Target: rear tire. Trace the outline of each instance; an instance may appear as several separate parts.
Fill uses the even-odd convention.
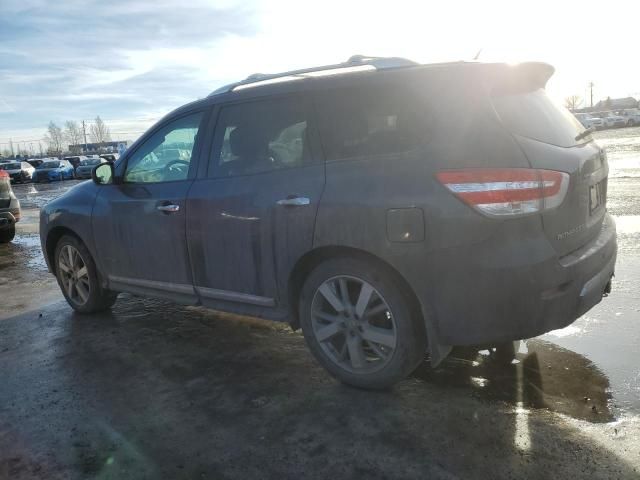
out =
[[[94,261],[85,245],[75,237],[70,235],[65,235],[58,242],[55,249],[54,262],[57,280],[62,292],[70,306],[79,313],[95,313],[109,308],[116,302],[117,294],[101,287],[97,269]]]
[[[372,389],[387,389],[413,372],[424,358],[426,350],[426,336],[422,319],[412,307],[412,302],[400,288],[394,274],[381,266],[355,258],[335,258],[322,263],[313,270],[306,280],[302,290],[299,305],[299,317],[305,339],[312,353],[318,361],[329,373],[342,382],[359,388]]]
[[[16,231],[15,226],[16,225],[12,225],[11,227],[0,230],[0,243],[6,243],[10,242],[14,239]]]

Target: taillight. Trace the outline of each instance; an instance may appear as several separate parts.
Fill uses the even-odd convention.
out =
[[[9,179],[9,175],[6,171],[2,170],[0,170],[0,179]]]
[[[569,174],[559,171],[535,169],[504,168],[506,169],[466,169],[442,171],[436,174],[437,179],[449,190],[467,204],[482,213],[492,217],[519,216],[538,212],[554,208],[560,205],[564,199],[569,185]]]

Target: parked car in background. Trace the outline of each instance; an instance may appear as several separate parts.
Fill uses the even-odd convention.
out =
[[[12,182],[23,183],[31,181],[33,172],[34,172],[35,168],[26,161],[15,161],[0,164],[0,170],[6,171],[9,175]]]
[[[84,182],[40,209],[40,231],[43,254],[71,308],[83,314],[111,307],[121,292],[164,297],[175,301],[290,322],[295,329],[301,327],[308,345],[320,364],[341,381],[363,388],[386,388],[408,375],[428,354],[436,366],[455,345],[488,345],[536,336],[568,325],[599,302],[610,288],[617,252],[615,221],[606,211],[607,157],[576,118],[549,98],[544,87],[555,69],[544,63],[494,64],[456,62],[432,67],[397,58],[375,59],[355,57],[346,63],[248,79],[222,88],[167,115],[138,140],[116,164],[106,163],[94,170],[93,182]]]
[[[107,160],[99,157],[95,158],[88,158],[81,160],[79,164],[75,169],[75,178],[80,179],[87,179],[91,178],[92,171],[94,167],[102,163],[107,163]]]
[[[33,173],[32,180],[34,182],[45,182],[69,179],[73,179],[74,175],[74,168],[70,162],[66,160],[47,160],[37,167]]]
[[[625,109],[627,110],[622,110],[615,112],[615,114],[622,117],[626,119],[626,125],[631,126],[640,125],[640,110],[636,109]]]
[[[587,113],[574,113],[575,116],[585,128],[589,128],[599,130],[603,128],[604,123],[602,119],[597,117],[592,116]]]
[[[602,119],[603,123],[603,128],[616,128],[623,127],[627,125],[627,120],[623,117],[616,114],[612,112],[597,112],[592,115]]]
[[[13,192],[10,181],[9,175],[5,170],[0,170],[0,243],[6,243],[12,241],[15,235],[15,225],[20,219],[20,204]]]
[[[109,162],[113,163],[114,162],[119,159],[120,155],[117,153],[111,153],[107,154],[101,154],[100,157],[103,158]]]
[[[67,161],[72,165],[74,169],[79,165],[81,160],[88,158],[87,156],[82,155],[80,156],[71,156],[63,157],[63,159]]]
[[[44,159],[28,159],[27,162],[28,163],[35,168],[36,168],[46,160]]]

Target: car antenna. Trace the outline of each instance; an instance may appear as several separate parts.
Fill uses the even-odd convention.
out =
[[[481,47],[473,58],[474,61],[478,60],[480,55],[482,51],[482,49]]]

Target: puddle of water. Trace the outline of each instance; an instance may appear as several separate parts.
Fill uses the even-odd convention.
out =
[[[42,254],[40,243],[40,239],[38,235],[31,234],[27,235],[21,234],[17,234],[13,241],[7,244],[0,245],[0,266],[5,267],[11,265],[23,265],[32,270],[46,270],[46,263]]]
[[[505,352],[493,351],[487,356],[472,348],[457,348],[436,370],[422,365],[413,376],[428,382],[449,388],[453,387],[468,388],[478,399],[499,400],[511,403],[517,408],[549,409],[579,419],[595,423],[610,422],[615,418],[610,406],[611,398],[609,378],[588,359],[572,351],[539,339],[526,341],[526,348],[518,348]]]

